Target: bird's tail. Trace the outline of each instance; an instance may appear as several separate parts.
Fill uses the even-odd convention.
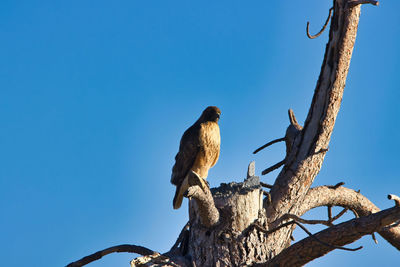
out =
[[[186,176],[182,182],[182,183],[176,186],[176,190],[175,195],[173,201],[173,208],[175,209],[179,209],[181,206],[183,200],[183,196],[185,192],[188,188],[189,186],[188,181],[188,177]]]
[[[183,199],[183,194],[180,194],[180,187],[182,186],[177,186],[176,189],[175,195],[173,201],[173,208],[175,209],[179,209],[181,206]]]

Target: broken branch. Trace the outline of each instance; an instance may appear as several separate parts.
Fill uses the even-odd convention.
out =
[[[102,258],[103,256],[116,252],[121,253],[119,252],[123,252],[136,253],[144,256],[147,255],[160,254],[156,252],[142,246],[138,246],[134,245],[124,244],[125,245],[120,245],[111,247],[97,252],[83,258],[77,261],[71,263],[66,266],[67,267],[78,267],[83,266],[87,264]]]
[[[392,194],[389,194],[388,197],[389,200],[394,200],[396,205],[396,206],[400,206],[400,197],[397,196]]]

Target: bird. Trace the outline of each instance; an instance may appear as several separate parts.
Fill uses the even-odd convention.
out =
[[[188,178],[189,171],[192,171],[205,181],[208,175],[208,170],[217,163],[220,152],[220,131],[218,123],[221,113],[220,109],[215,106],[208,106],[202,113],[196,122],[185,131],[180,141],[179,150],[175,157],[175,163],[172,169],[171,183],[177,187],[173,201],[173,209],[179,209],[182,203],[183,195],[189,187]]]

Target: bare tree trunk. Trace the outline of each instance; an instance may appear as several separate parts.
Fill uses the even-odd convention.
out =
[[[254,164],[250,164],[246,180],[242,183],[223,184],[216,189],[203,188],[199,186],[198,178],[192,172],[189,182],[190,186],[186,196],[190,198],[189,211],[189,222],[170,251],[162,255],[155,253],[131,261],[131,266],[246,266],[250,265],[265,266],[300,266],[335,249],[357,250],[340,247],[355,241],[365,235],[377,232],[396,248],[400,249],[400,210],[398,198],[391,195],[396,201],[395,207],[381,211],[365,197],[353,190],[342,187],[341,185],[310,188],[321,167],[329,146],[330,139],[341,102],[357,32],[361,5],[367,3],[377,5],[375,0],[334,0],[333,12],[331,19],[329,37],[320,74],[306,121],[303,127],[298,124],[293,112],[289,111],[290,124],[284,138],[273,141],[258,150],[278,141],[286,141],[286,156],[283,161],[265,170],[263,174],[284,165],[273,186],[262,184],[254,173]],[[305,212],[319,206],[327,206],[329,213],[328,219],[315,221],[305,220],[300,218]],[[296,224],[311,236],[291,245],[291,236]],[[349,209],[356,215],[355,219],[336,225],[332,223]],[[313,235],[301,224],[313,224],[320,223],[329,227]],[[332,217],[331,206],[340,206],[345,209],[339,214]],[[261,184],[272,189],[268,193],[263,190]]]

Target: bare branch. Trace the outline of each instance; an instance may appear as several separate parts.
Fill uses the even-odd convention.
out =
[[[392,194],[389,194],[388,197],[389,200],[394,200],[396,205],[396,206],[400,206],[400,197],[397,196]]]
[[[325,23],[322,28],[318,33],[314,35],[310,35],[309,30],[309,26],[310,22],[307,22],[306,31],[308,38],[313,39],[317,38],[318,37],[323,33],[327,26],[331,18],[333,10],[333,8],[332,6],[329,10],[329,13],[328,18],[327,18]]]
[[[298,215],[301,216],[307,211],[317,207],[326,206],[340,206],[352,210],[356,217],[368,216],[368,215],[381,211],[374,204],[361,194],[351,189],[340,187],[334,189],[327,186],[322,186],[313,188],[308,191],[302,204],[298,208]],[[380,230],[377,232],[386,240],[395,247],[400,250],[400,226],[391,225]]]
[[[296,138],[300,133],[303,128],[298,122],[292,109],[288,109],[288,113],[290,125],[287,127],[285,135],[286,153],[286,158],[285,156],[286,159],[292,150],[293,145]]]
[[[378,242],[376,238],[375,233],[372,233],[371,236],[373,240],[375,243],[376,244],[378,244]]]
[[[300,227],[303,230],[311,237],[317,241],[317,242],[322,244],[329,248],[336,249],[338,249],[350,251],[355,251],[359,250],[363,248],[362,246],[352,249],[353,248],[348,248],[340,246],[333,245],[325,242],[321,240],[306,229],[306,227],[305,227],[299,223],[295,221],[294,221],[296,225]]]
[[[196,202],[198,207],[198,211],[202,225],[207,226],[205,227],[210,227],[218,223],[219,219],[219,213],[217,207],[216,209],[210,190],[206,191],[207,193],[204,192],[201,187],[196,185],[197,186],[191,186],[187,191],[186,197],[193,198]]]
[[[367,216],[355,219],[333,226],[313,235],[321,241],[337,246],[342,246],[353,242],[367,234],[371,234],[382,229],[383,227],[391,224],[400,219],[400,207],[393,207]],[[333,250],[333,248],[329,246],[321,246],[319,242],[312,237],[308,237],[296,243],[282,251],[282,252],[265,264],[257,266],[301,266],[311,261],[316,258],[320,257]]]
[[[273,223],[273,225],[277,225],[284,221],[291,219],[298,222],[305,224],[312,224],[310,225],[321,224],[327,226],[332,226],[334,221],[340,218],[344,213],[348,211],[347,207],[338,214],[334,217],[333,218],[331,217],[327,220],[309,220],[301,218],[293,214],[286,214]]]
[[[320,223],[324,224],[324,221],[321,222],[316,220],[305,220],[300,218],[296,216],[289,216],[292,220],[282,224],[270,230],[268,230],[256,223],[252,225],[253,227],[262,232],[263,232],[267,235],[271,234],[279,230],[280,229],[294,224],[298,226],[311,237],[312,237],[318,242],[326,246],[330,247],[334,249],[340,249],[350,251],[355,251],[360,249],[363,247],[353,248],[355,249],[338,246],[337,246],[329,244],[320,240],[311,233],[307,228],[300,224],[301,221],[301,223],[310,224],[320,224]],[[291,236],[291,239],[294,240],[293,236]],[[249,229],[246,231],[249,231],[250,227]]]
[[[182,242],[183,239],[186,231],[188,230],[190,223],[191,222],[187,222],[183,228],[182,228],[181,232],[178,237],[175,243],[171,248],[170,250],[171,252],[176,250],[181,242]]]
[[[144,247],[140,246],[125,244],[124,245],[120,245],[111,247],[97,252],[72,263],[69,264],[65,267],[78,267],[83,266],[87,264],[102,258],[103,256],[116,252],[121,253],[119,252],[123,252],[136,253],[142,255],[147,255],[160,254],[156,252]]]
[[[348,208],[344,208],[343,210],[330,220],[330,222],[332,222],[338,219],[348,211]]]
[[[285,141],[285,140],[284,136],[283,138],[279,138],[271,141],[255,150],[253,153],[254,154],[258,153],[258,152],[267,147],[273,144],[280,142]]]
[[[333,186],[327,186],[330,188],[335,189],[345,184],[344,182],[340,182],[335,185]]]
[[[283,221],[285,221],[291,219],[298,222],[305,224],[309,224],[313,225],[320,224],[327,226],[331,226],[332,224],[331,222],[323,220],[311,220],[303,219],[295,215],[291,214],[286,214],[281,217],[281,218],[277,220],[279,223],[274,222],[274,225],[278,224]]]
[[[261,182],[260,181],[260,185],[263,187],[271,189],[273,186],[273,185],[267,183]]]
[[[285,160],[283,160],[270,167],[262,171],[262,175],[265,175],[274,170],[279,168],[280,167],[285,164]]]
[[[156,266],[161,267],[161,266],[170,267],[188,267],[192,265],[188,262],[188,260],[183,257],[175,256],[173,259],[168,256],[164,254],[161,255],[157,253],[158,254],[147,255],[133,259],[130,263],[131,267],[139,267],[152,266],[152,267]]]
[[[219,212],[215,205],[213,197],[208,186],[203,179],[198,176],[195,172],[191,171],[188,175],[189,187],[187,191],[185,192],[184,196],[189,198],[193,198],[197,205],[198,211],[200,218],[201,224],[207,227],[210,227],[218,223],[219,219]]]
[[[300,126],[296,118],[293,110],[291,109],[289,109],[288,112],[289,120],[291,125],[295,126],[298,130],[301,130],[302,128],[302,126]]]

